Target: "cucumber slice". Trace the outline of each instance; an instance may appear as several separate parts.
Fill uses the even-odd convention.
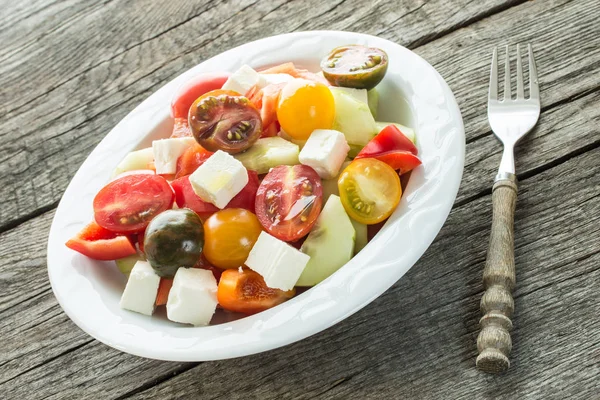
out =
[[[331,88],[331,91],[334,96],[336,114],[332,129],[340,131],[344,134],[350,146],[363,147],[379,132],[375,121],[367,104],[357,100],[352,96],[342,91],[336,89],[340,88]]]
[[[284,131],[281,128],[277,136],[285,140],[294,144],[298,145],[300,150],[303,148],[307,141],[308,140],[297,140],[293,138]]]
[[[368,97],[367,90],[365,89],[359,89],[343,87],[330,87],[331,91],[334,92],[338,91],[339,92],[344,93],[352,97],[358,101],[365,104],[368,104]]]
[[[349,145],[350,147],[350,149],[348,153],[348,157],[354,159],[363,148],[365,146],[353,145]]]
[[[376,118],[377,120],[377,114],[379,98],[379,94],[376,88],[373,88],[367,92],[367,100],[369,108],[375,120]]]
[[[127,277],[129,277],[131,271],[136,263],[142,259],[140,256],[136,255],[132,255],[130,256],[115,260],[115,262],[117,266],[121,273],[122,273]]]
[[[242,153],[235,154],[234,157],[241,162],[245,168],[256,171],[259,174],[266,174],[270,169],[280,165],[295,165],[299,164],[298,155],[299,157],[299,146],[279,137],[260,138],[255,144],[246,151]]]
[[[114,177],[120,174],[128,171],[137,170],[143,170],[148,169],[148,164],[154,160],[154,156],[152,147],[139,150],[128,153],[122,161],[118,165],[114,171],[112,177]]]
[[[368,242],[368,231],[367,225],[356,221],[351,218],[349,218],[355,230],[356,234],[355,244],[354,249],[354,253],[355,255],[365,247]]]
[[[354,254],[355,238],[355,231],[350,219],[342,205],[340,198],[335,195],[331,195],[325,205],[314,226],[302,246],[300,250],[311,257],[296,284],[298,286],[314,286],[331,275],[349,261]]]
[[[322,198],[325,205],[330,195],[334,195],[339,196],[339,192],[338,181],[339,174],[335,178],[329,179],[323,179],[322,182],[323,194]],[[339,173],[341,173],[352,161],[344,161],[340,169]]]
[[[395,125],[407,138],[413,142],[413,144],[416,144],[416,135],[414,130],[413,129],[398,123],[388,122],[376,122],[377,127],[379,132],[389,125]]]

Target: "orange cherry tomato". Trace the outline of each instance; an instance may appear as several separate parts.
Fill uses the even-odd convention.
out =
[[[217,298],[219,303],[223,308],[231,311],[249,314],[254,314],[266,310],[284,302],[295,295],[295,289],[288,291],[284,291],[267,287],[262,276],[252,270],[244,269],[241,272],[237,269],[230,269],[223,272],[218,285]]]
[[[245,209],[238,208],[222,209],[210,216],[204,223],[205,237],[203,252],[207,260],[213,265],[220,268],[237,268],[243,265],[248,256],[262,229],[258,218],[251,212]]]
[[[286,84],[281,92],[277,110],[277,117],[283,131],[296,140],[306,140],[315,129],[329,129],[332,127],[335,115],[335,108],[333,95],[327,86],[321,83],[316,82],[303,79],[294,79]]]
[[[398,205],[402,192],[399,175],[388,164],[373,158],[363,158],[354,160],[339,176],[338,185],[341,201],[348,215],[355,220],[364,224],[375,224],[384,220],[391,215]]]

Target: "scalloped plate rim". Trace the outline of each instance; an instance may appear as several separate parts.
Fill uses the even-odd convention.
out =
[[[74,176],[60,202],[53,220],[48,242],[48,271],[53,291],[64,312],[82,329],[96,339],[121,351],[148,358],[176,361],[202,361],[244,356],[272,349],[295,342],[328,328],[364,307],[390,287],[419,259],[434,239],[448,216],[459,188],[464,166],[465,136],[461,114],[450,88],[433,67],[413,52],[395,43],[370,35],[338,31],[309,31],[280,35],[257,40],[224,52],[188,70],[152,94],[118,123],[93,151]],[[314,64],[316,47],[325,52],[326,42],[329,49],[336,43],[361,43],[384,48],[390,55],[390,69],[385,81],[401,86],[407,96],[417,123],[417,133],[423,164],[411,179],[399,207],[377,237],[362,251],[336,273],[314,288],[277,307],[259,314],[224,324],[197,328],[180,326],[115,308],[114,295],[123,283],[116,281],[111,271],[97,268],[99,263],[74,254],[64,246],[65,239],[81,228],[91,217],[91,199],[100,186],[107,181],[111,170],[122,157],[168,123],[168,106],[172,92],[189,77],[201,72],[217,71],[221,63],[226,63],[231,71],[244,62],[266,65],[285,60],[285,51],[292,58],[303,52],[310,52],[307,62]],[[404,253],[389,248],[389,243],[400,240],[410,245]],[[92,164],[107,158],[113,161],[97,168]],[[137,133],[139,121],[146,121],[147,128]],[[278,52],[272,57],[261,58],[266,50]],[[393,67],[392,60],[405,63],[399,67]],[[82,198],[73,198],[78,190],[83,191]],[[132,132],[132,138],[117,137]]]

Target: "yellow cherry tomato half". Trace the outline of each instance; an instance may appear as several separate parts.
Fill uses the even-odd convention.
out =
[[[277,117],[283,131],[296,140],[306,140],[315,129],[330,129],[333,125],[335,114],[334,98],[331,92],[327,86],[321,83],[302,79],[295,79],[287,83],[284,87],[281,92],[277,110]]]
[[[338,185],[341,201],[346,211],[351,218],[363,224],[375,224],[381,222],[391,215],[398,205],[402,192],[399,175],[387,164],[374,158],[364,158],[352,161],[339,176]]]
[[[251,212],[247,210],[238,208],[231,208],[219,211],[210,216],[204,223],[204,244],[203,253],[207,260],[213,265],[217,267],[226,269],[231,268],[237,268],[243,265],[246,260],[262,229],[261,225],[257,217]]]

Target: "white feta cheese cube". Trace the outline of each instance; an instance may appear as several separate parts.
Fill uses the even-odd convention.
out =
[[[120,301],[120,307],[132,311],[148,315],[152,315],[154,310],[155,302],[160,281],[160,277],[156,273],[147,261],[137,261],[130,273],[126,286]]]
[[[265,282],[268,287],[287,291],[293,288],[311,257],[301,252],[295,248],[263,231],[254,245],[245,263],[246,266],[258,273],[264,278]]]
[[[350,148],[343,133],[335,130],[316,129],[311,134],[299,155],[299,159],[300,163],[312,167],[319,175],[322,179],[330,179],[337,176],[338,172],[348,153]]]
[[[248,182],[248,174],[246,169],[242,163],[224,151],[219,150],[212,155],[188,177],[193,190],[202,200],[209,202],[222,209],[245,187]]]
[[[184,137],[180,138],[171,138],[152,141],[152,145],[156,174],[174,174],[176,170],[177,159],[184,153],[186,149],[194,145],[196,142],[193,137]]]
[[[261,78],[258,72],[253,69],[247,65],[244,65],[241,67],[229,77],[222,87],[223,90],[232,90],[244,95],[254,86],[261,82]]]
[[[259,84],[260,88],[273,84],[286,83],[294,79],[291,75],[283,73],[278,73],[274,74],[259,74],[260,78]]]
[[[217,307],[217,282],[212,272],[208,270],[193,268],[179,268],[176,273],[169,294],[166,307],[168,318],[172,321],[200,326],[208,325]]]

